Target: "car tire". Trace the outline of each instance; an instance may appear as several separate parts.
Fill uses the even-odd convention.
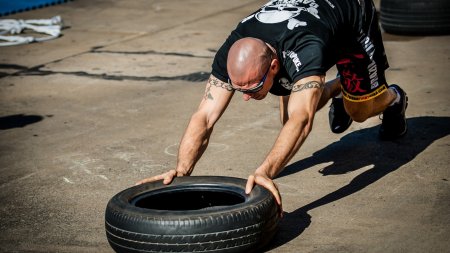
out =
[[[112,198],[107,205],[105,215],[106,236],[112,248],[117,252],[254,252],[259,250],[267,244],[275,234],[279,220],[279,209],[272,194],[264,188],[257,185],[249,195],[245,194],[245,188],[246,180],[228,177],[178,177],[169,185],[165,185],[160,181],[148,183],[132,187],[119,193]]]
[[[446,0],[381,0],[380,5],[380,20],[382,28],[388,33],[404,35],[441,35],[450,34],[450,1]]]

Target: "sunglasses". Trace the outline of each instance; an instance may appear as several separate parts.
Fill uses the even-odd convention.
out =
[[[262,89],[266,79],[271,66],[271,64],[269,64],[269,66],[261,80],[255,87],[248,89],[242,89],[233,87],[231,80],[232,79],[228,79],[228,84],[230,84],[233,88],[235,90],[244,93],[249,94],[256,93]]]

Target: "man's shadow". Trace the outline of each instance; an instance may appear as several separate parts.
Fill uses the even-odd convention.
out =
[[[450,117],[428,117],[407,118],[409,130],[406,136],[396,141],[379,141],[378,136],[378,126],[349,133],[336,142],[316,152],[312,156],[296,162],[285,168],[278,178],[294,174],[318,164],[333,162],[319,172],[324,176],[343,174],[360,169],[367,166],[373,166],[372,168],[356,176],[351,182],[337,190],[326,195],[290,213],[285,213],[284,217],[279,226],[279,231],[270,245],[270,249],[276,248],[298,237],[311,223],[311,216],[307,213],[313,209],[328,204],[346,197],[361,190],[404,165],[408,163],[435,141],[450,134]]]

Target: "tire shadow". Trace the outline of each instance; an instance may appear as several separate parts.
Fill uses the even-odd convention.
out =
[[[314,165],[332,162],[332,164],[324,168],[320,172],[323,176],[343,174],[360,169],[366,166],[373,166],[372,168],[356,176],[351,182],[337,190],[326,195],[290,213],[285,212],[284,217],[280,224],[278,233],[268,247],[268,251],[279,247],[298,237],[311,223],[311,217],[307,212],[321,206],[337,201],[361,190],[404,165],[412,161],[415,157],[426,149],[432,143],[450,134],[450,117],[432,117],[427,116],[407,119],[409,129],[406,136],[396,141],[379,141],[378,136],[378,126],[352,132],[344,136],[339,140],[316,152],[312,156],[289,165],[278,177],[279,178],[300,172]]]

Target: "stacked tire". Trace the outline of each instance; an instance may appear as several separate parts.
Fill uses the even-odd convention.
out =
[[[380,5],[380,21],[383,28],[388,33],[404,35],[445,35],[450,34],[450,0],[381,0]]]
[[[275,234],[279,220],[279,210],[272,193],[257,185],[249,195],[245,194],[245,187],[246,181],[242,179],[225,177],[178,177],[169,185],[163,185],[161,181],[144,184],[127,189],[114,196],[108,203],[105,214],[106,235],[111,246],[116,252],[194,252],[255,252],[266,246]]]

